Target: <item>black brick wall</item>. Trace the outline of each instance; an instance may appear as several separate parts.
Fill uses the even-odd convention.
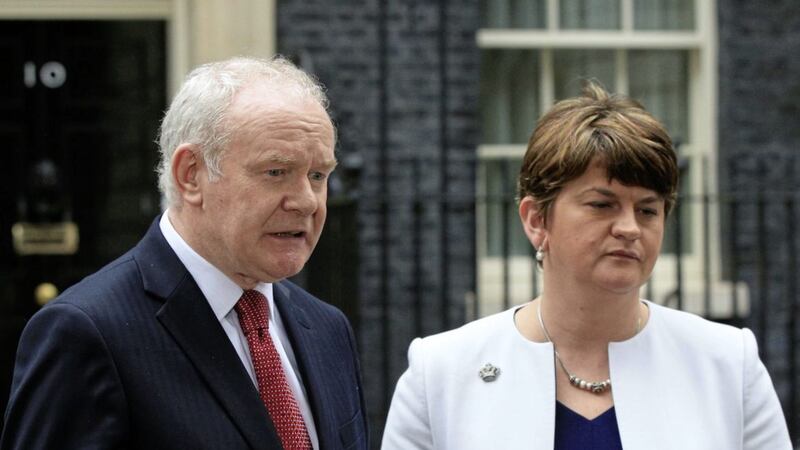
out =
[[[413,337],[431,334],[464,323],[464,300],[474,288],[474,201],[476,164],[479,55],[475,43],[479,9],[477,1],[344,0],[335,2],[287,0],[278,3],[278,51],[312,71],[327,86],[334,118],[339,131],[338,157],[345,172],[348,165],[360,166],[354,189],[347,194],[358,203],[357,235],[359,278],[348,282],[357,287],[357,329],[374,448],[378,448],[388,403],[397,379],[407,365],[406,350]]]
[[[719,136],[721,192],[742,203],[727,211],[726,238],[732,240],[740,277],[749,284],[753,313],[746,324],[759,336],[762,357],[769,369],[785,410],[796,431],[800,431],[799,393],[798,376],[800,316],[797,255],[799,250],[800,222],[800,95],[800,3],[796,0],[748,1],[736,0],[718,0],[719,34]],[[795,432],[795,447],[800,447],[800,437]]]

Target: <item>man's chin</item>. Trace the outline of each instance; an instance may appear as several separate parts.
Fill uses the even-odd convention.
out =
[[[270,282],[277,282],[296,275],[303,270],[306,261],[301,261],[303,262],[283,264],[278,267],[274,267],[266,268],[262,273],[261,281]]]

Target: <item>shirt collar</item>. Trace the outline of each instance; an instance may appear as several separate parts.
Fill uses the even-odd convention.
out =
[[[169,210],[165,210],[161,218],[159,224],[160,229],[166,240],[195,281],[211,307],[218,321],[229,315],[243,293],[243,289],[189,246],[183,238],[177,232],[169,219]],[[254,289],[264,294],[268,301],[270,321],[274,321],[275,313],[272,283],[259,282]]]

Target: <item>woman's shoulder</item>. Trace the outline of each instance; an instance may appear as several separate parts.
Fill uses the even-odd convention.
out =
[[[462,395],[468,397],[469,388],[482,392],[485,388],[487,377],[492,379],[498,375],[508,381],[527,372],[532,380],[553,368],[552,345],[529,341],[520,334],[514,323],[514,314],[518,307],[470,322],[458,328],[426,337],[414,339],[409,348],[408,355],[410,377],[419,380],[424,380],[424,384],[441,396]],[[500,383],[504,386],[510,387],[514,384]]]
[[[689,312],[674,309],[653,303],[647,302],[651,312],[651,320],[654,319],[655,331],[660,339],[668,338],[684,342],[697,349],[706,349],[710,351],[728,351],[736,348],[740,349],[746,335],[753,335],[748,330],[739,328],[726,324],[713,321]]]
[[[516,347],[515,343],[521,339],[514,325],[514,312],[518,308],[514,308],[472,321],[454,329],[414,340],[409,347],[408,355],[410,364],[420,363],[429,368],[438,367],[452,369],[463,365],[474,366],[476,362],[488,358],[495,362],[502,359]]]
[[[442,347],[446,348],[456,345],[471,345],[483,342],[492,342],[502,338],[511,336],[515,330],[513,322],[514,313],[519,308],[517,307],[474,320],[454,329],[427,336],[420,340],[427,347],[431,348]]]

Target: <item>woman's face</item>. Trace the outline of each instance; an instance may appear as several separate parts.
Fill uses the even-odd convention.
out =
[[[547,222],[539,235],[545,253],[544,270],[554,277],[553,282],[571,283],[622,295],[634,292],[638,295],[638,290],[650,276],[661,247],[665,218],[663,198],[654,191],[640,187],[623,185],[614,180],[609,180],[605,168],[594,162],[583,175],[565,185],[552,205]]]

